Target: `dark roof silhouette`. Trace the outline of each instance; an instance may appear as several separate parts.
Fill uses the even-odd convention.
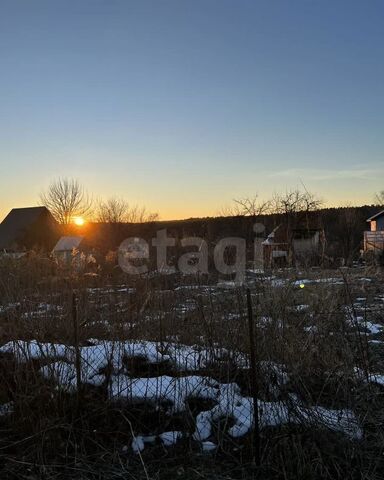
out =
[[[383,215],[384,215],[384,210],[383,210],[379,212],[367,219],[367,222],[369,222]]]
[[[28,248],[30,242],[26,241],[27,236],[31,237],[32,230],[40,224],[44,223],[44,227],[52,228],[56,227],[57,223],[49,211],[46,207],[41,206],[39,207],[15,208],[7,215],[0,225],[0,250],[4,250],[18,248]],[[37,232],[34,238],[41,238],[43,234],[48,232]]]

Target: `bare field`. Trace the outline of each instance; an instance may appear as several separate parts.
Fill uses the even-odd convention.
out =
[[[104,274],[75,275],[57,269],[39,257],[12,264],[4,261],[0,266],[0,308],[1,330],[0,453],[2,478],[284,478],[379,478],[383,469],[384,317],[383,272],[363,267],[339,270],[284,270],[267,273],[248,271],[246,286],[236,287],[231,281],[207,277],[152,275],[130,278],[114,270]],[[251,306],[247,305],[247,288],[250,294]]]

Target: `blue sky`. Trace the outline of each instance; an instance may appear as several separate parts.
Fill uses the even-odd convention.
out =
[[[263,199],[304,182],[307,188],[323,197],[329,205],[371,203],[375,192],[384,188],[384,3],[380,0],[262,0],[0,0],[1,105],[0,114],[0,217],[12,207],[36,204],[41,190],[59,176],[76,177],[95,196],[119,195],[134,203],[146,204],[150,210],[158,210],[163,219],[215,214],[235,197],[253,195],[256,191]]]

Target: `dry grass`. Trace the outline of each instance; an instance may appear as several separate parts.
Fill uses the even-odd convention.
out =
[[[187,436],[175,446],[167,448],[158,441],[138,456],[131,452],[132,435],[174,430],[193,432],[196,413],[212,407],[192,398],[187,412],[170,416],[148,404],[111,403],[108,399],[108,384],[97,388],[85,384],[78,393],[65,393],[40,375],[39,369],[51,359],[17,361],[12,355],[2,354],[0,365],[0,404],[14,401],[14,414],[0,417],[0,457],[2,478],[82,478],[220,479],[363,478],[373,480],[380,477],[383,466],[383,387],[356,378],[354,367],[358,366],[366,376],[369,371],[384,372],[383,345],[369,343],[369,339],[383,340],[383,333],[369,337],[361,334],[361,324],[355,323],[358,316],[384,324],[383,313],[384,303],[377,300],[384,293],[382,272],[349,270],[342,272],[277,272],[275,279],[252,278],[249,283],[255,316],[257,361],[283,364],[289,375],[289,382],[276,392],[273,387],[277,380],[272,371],[259,369],[258,394],[260,400],[290,403],[293,393],[307,406],[317,405],[332,409],[347,408],[355,412],[365,432],[363,440],[353,441],[338,433],[296,425],[270,427],[261,431],[262,463],[257,469],[252,463],[254,456],[252,433],[236,440],[226,433],[232,419],[221,419],[214,427],[213,437],[219,447],[214,454],[203,454],[199,445]],[[23,261],[0,261],[1,344],[18,339],[62,343],[72,348],[74,341],[72,294],[75,290],[78,304],[78,329],[80,345],[86,345],[89,339],[110,340],[154,340],[165,353],[170,343],[196,345],[203,349],[225,348],[232,354],[214,362],[193,373],[209,376],[223,383],[236,382],[244,395],[251,395],[250,372],[235,363],[232,352],[249,356],[249,337],[245,293],[244,289],[218,288],[212,278],[155,277],[151,278],[128,278],[114,269],[90,276],[61,270],[49,260],[37,256]],[[126,359],[132,377],[151,377],[164,374],[181,376],[191,372],[177,370],[168,363],[150,363],[138,358]],[[295,280],[297,276],[314,279],[337,277],[341,283],[324,282],[306,283],[303,289],[292,281],[276,284],[279,278]],[[357,308],[355,299],[360,297],[367,298]],[[364,277],[372,277],[372,282],[360,281]]]

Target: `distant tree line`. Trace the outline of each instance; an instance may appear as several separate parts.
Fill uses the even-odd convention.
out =
[[[284,224],[288,229],[298,221],[309,218],[318,220],[325,232],[326,244],[325,252],[331,261],[341,256],[348,265],[359,255],[359,251],[362,247],[363,233],[368,227],[366,219],[384,206],[384,190],[375,194],[372,205],[360,207],[347,206],[332,208],[324,208],[322,200],[316,195],[308,191],[304,188],[286,191],[282,194],[274,194],[270,200],[262,200],[256,195],[249,197],[234,199],[232,206],[222,209],[220,217],[169,222],[160,222],[161,228],[166,228],[175,236],[201,236],[212,242],[223,236],[239,235],[251,242],[255,234],[253,227],[255,222],[263,223],[266,227],[264,235],[269,234],[278,224]],[[159,221],[158,213],[150,212],[145,207],[130,203],[121,197],[93,200],[77,180],[65,178],[56,180],[50,184],[47,190],[41,194],[40,200],[51,212],[58,222],[64,225],[70,224],[74,217],[82,216],[103,226],[99,231],[100,245],[104,244],[114,249],[126,236],[136,235],[150,238],[154,234],[159,225],[144,227],[139,225]]]

